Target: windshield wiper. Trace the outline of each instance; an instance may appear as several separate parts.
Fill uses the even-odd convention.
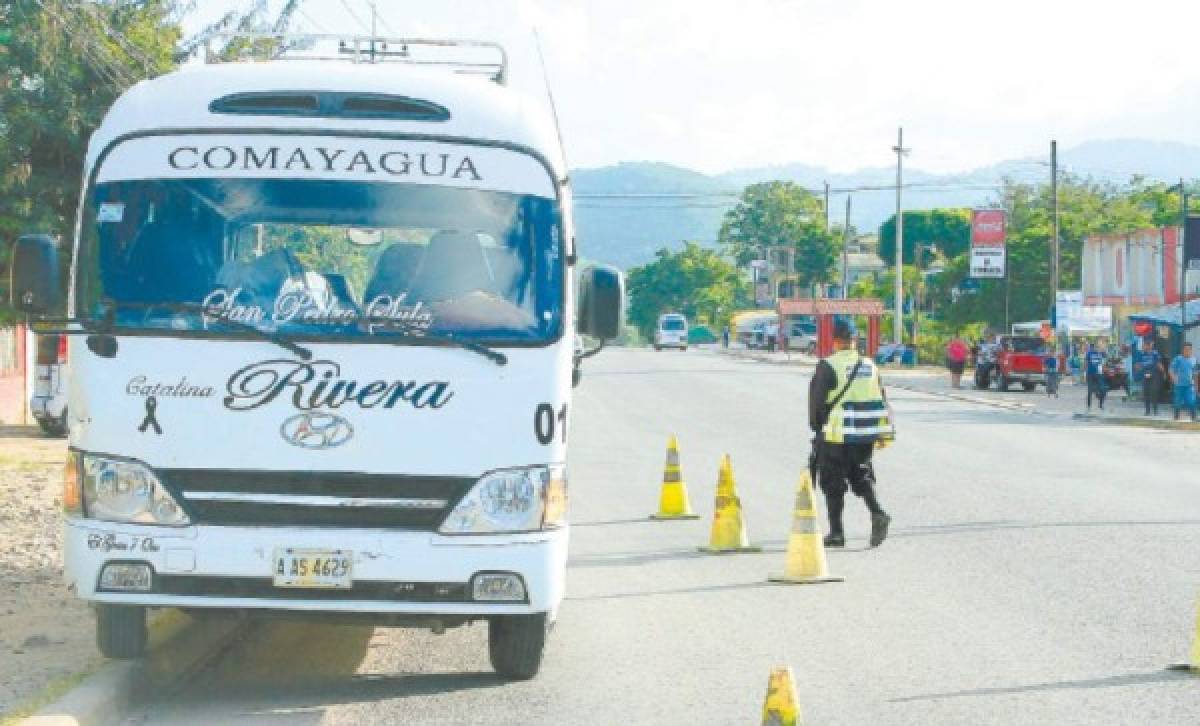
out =
[[[159,309],[179,313],[199,313],[202,317],[213,320],[244,332],[248,332],[262,339],[282,347],[305,361],[312,360],[312,351],[294,342],[278,332],[265,331],[252,324],[233,319],[224,314],[214,312],[211,308],[199,303],[183,302],[156,302],[150,303],[128,302],[105,299],[104,303],[108,308],[104,318],[104,326],[110,333],[115,325],[115,310],[120,309],[149,311]]]
[[[504,353],[475,342],[459,338],[451,334],[431,333],[417,325],[396,319],[373,316],[360,317],[360,321],[366,323],[368,327],[378,326],[388,330],[400,331],[403,338],[416,338],[449,344],[481,355],[501,366],[508,364],[508,357]]]

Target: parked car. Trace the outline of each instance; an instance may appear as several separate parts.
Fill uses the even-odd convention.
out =
[[[815,354],[817,349],[817,329],[815,323],[804,321],[793,321],[790,326],[788,334],[788,346],[789,350],[801,351],[810,354]]]
[[[981,351],[980,360],[977,365],[975,380],[977,389],[986,389],[995,381],[999,390],[1006,391],[1014,384],[1020,384],[1026,392],[1031,392],[1039,385],[1045,385],[1044,353],[1045,343],[1039,336],[1002,336],[996,345],[988,346],[985,351]]]
[[[67,355],[67,337],[63,335],[42,335],[37,337],[37,344],[33,391],[30,401],[31,412],[45,434],[54,437],[64,437],[68,434],[66,369]]]
[[[682,315],[677,313],[667,313],[659,317],[654,337],[654,350],[659,351],[666,347],[677,348],[682,351],[686,351],[688,346],[688,326],[686,318]]]
[[[898,363],[902,362],[903,355],[906,349],[906,345],[893,343],[881,344],[876,352],[875,359],[878,364],[894,363]]]

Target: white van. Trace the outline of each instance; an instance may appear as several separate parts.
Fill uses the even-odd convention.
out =
[[[439,43],[422,62],[422,41],[389,40],[390,62],[374,62],[362,38],[340,43],[345,58],[203,65],[137,84],[117,101],[90,142],[66,311],[72,371],[69,382],[70,456],[64,492],[66,581],[79,596],[97,604],[99,648],[109,657],[137,657],[146,645],[146,608],[172,607],[364,617],[381,624],[442,629],[486,620],[492,664],[506,678],[532,678],[539,666],[546,634],[563,598],[568,535],[566,460],[576,331],[600,340],[614,338],[621,318],[622,280],[613,268],[594,267],[580,274],[578,322],[574,314],[572,204],[561,147],[550,113],[505,85],[503,50],[486,44]],[[27,236],[13,252],[13,304],[33,317],[60,309],[55,248]],[[446,61],[448,53],[495,49],[496,63]]]
[[[67,410],[67,337],[59,335],[38,335],[36,339],[36,350],[34,383],[30,403],[31,413],[45,434],[52,437],[65,437],[68,429]]]
[[[688,346],[688,326],[686,318],[682,314],[670,313],[659,316],[654,336],[654,347],[656,351],[660,351],[664,348],[671,347],[686,351]]]

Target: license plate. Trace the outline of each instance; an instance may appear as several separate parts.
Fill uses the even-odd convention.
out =
[[[340,550],[293,549],[275,549],[274,558],[273,582],[275,587],[329,589],[349,589],[352,585],[352,552]]]

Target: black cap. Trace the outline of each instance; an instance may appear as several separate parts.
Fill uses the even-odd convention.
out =
[[[833,339],[843,341],[852,341],[856,335],[856,327],[852,319],[838,316],[834,319],[833,330]]]

